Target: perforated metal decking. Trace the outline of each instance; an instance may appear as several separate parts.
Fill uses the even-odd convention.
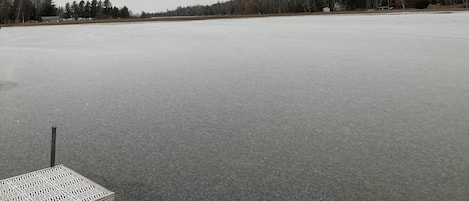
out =
[[[45,169],[30,173],[2,180],[0,180],[0,201],[115,201],[115,194],[108,190],[62,165],[59,165],[54,167]]]

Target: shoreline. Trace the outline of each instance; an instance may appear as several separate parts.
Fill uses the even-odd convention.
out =
[[[362,10],[340,11],[333,12],[327,13],[323,12],[301,13],[293,13],[271,14],[257,14],[235,15],[225,15],[219,16],[215,15],[207,16],[173,16],[163,17],[141,18],[113,19],[101,19],[85,21],[73,21],[51,22],[23,23],[4,24],[0,24],[0,28],[3,27],[12,27],[35,26],[69,25],[88,24],[122,23],[154,22],[167,22],[190,21],[206,20],[219,19],[229,19],[252,18],[274,17],[297,16],[331,15],[340,15],[347,14],[345,15],[364,14],[383,14],[410,13],[420,13],[443,12],[460,12],[469,11],[469,9],[463,8],[455,8],[449,9],[406,9],[384,10]]]

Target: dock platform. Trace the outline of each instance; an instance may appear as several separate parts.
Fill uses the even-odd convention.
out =
[[[58,165],[53,167],[2,180],[0,180],[0,200],[3,201],[115,201],[115,194],[63,165]]]

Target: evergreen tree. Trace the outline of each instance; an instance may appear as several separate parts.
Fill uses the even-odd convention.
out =
[[[67,2],[65,6],[64,13],[63,17],[66,18],[70,18],[72,17],[72,13],[70,3]]]
[[[78,14],[79,10],[79,7],[76,1],[73,1],[71,8],[72,12],[72,17],[76,20],[78,20],[79,16]]]
[[[151,14],[149,13],[147,13],[143,11],[142,12],[140,15],[140,18],[150,18],[151,16]]]
[[[92,17],[91,16],[91,4],[88,0],[85,4],[84,10],[84,14],[83,17],[88,18]]]
[[[118,18],[120,16],[119,9],[117,7],[113,7],[111,11],[110,16],[113,18]]]
[[[120,10],[120,17],[123,18],[128,18],[130,17],[130,13],[128,8],[125,6]]]
[[[92,18],[96,18],[98,9],[98,1],[96,0],[92,0],[90,10],[90,17]]]
[[[96,18],[101,19],[99,18],[103,18],[103,2],[100,0],[98,2],[97,9]]]
[[[55,5],[52,0],[45,0],[41,5],[41,10],[40,15],[43,16],[53,16],[57,15],[57,9]]]
[[[82,0],[81,0],[78,5],[78,16],[80,17],[84,17],[84,12],[85,2]]]
[[[104,0],[103,5],[103,13],[106,17],[110,17],[112,14],[113,8],[111,3],[110,0]]]

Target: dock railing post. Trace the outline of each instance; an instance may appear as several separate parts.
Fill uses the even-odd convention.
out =
[[[52,133],[51,150],[51,156],[50,167],[54,167],[55,165],[55,160],[56,144],[56,131],[57,127],[53,126],[55,127],[52,127]]]

